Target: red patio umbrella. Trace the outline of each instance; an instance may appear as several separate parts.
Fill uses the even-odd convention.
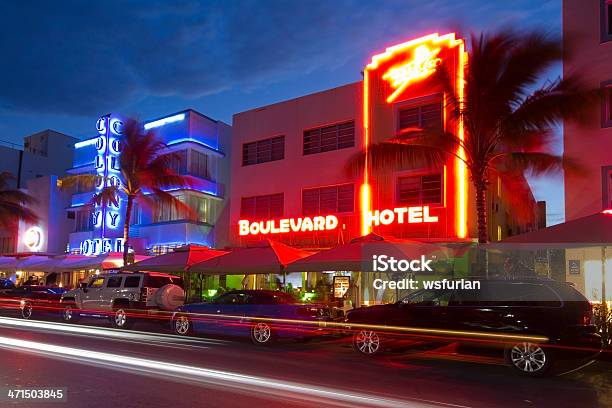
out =
[[[287,272],[352,271],[373,271],[373,257],[383,255],[397,259],[420,259],[423,254],[429,257],[435,255],[445,257],[451,257],[453,251],[443,246],[417,241],[389,238],[372,233],[367,235],[353,239],[350,243],[335,247],[292,262],[286,269]]]
[[[191,266],[188,270],[192,272],[215,275],[242,274],[255,274],[282,273],[288,264],[298,259],[302,258],[311,254],[311,252],[300,250],[270,239],[267,239],[262,241],[250,244],[245,247],[235,248],[228,253]]]
[[[192,265],[226,254],[228,251],[221,251],[208,248],[208,247],[190,244],[177,248],[172,252],[149,258],[139,262],[126,266],[121,270],[136,271],[172,272],[187,271]]]

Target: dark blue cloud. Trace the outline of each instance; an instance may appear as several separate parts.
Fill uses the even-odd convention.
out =
[[[521,25],[542,25],[558,27],[559,23],[550,17],[560,17],[558,1],[515,1],[511,2],[422,0],[382,1],[228,1],[84,1],[35,1],[1,2],[0,7],[0,48],[3,53],[0,69],[0,108],[5,113],[33,114],[40,113],[85,116],[136,105],[139,101],[153,97],[197,98],[238,88],[255,89],[317,71],[331,72],[353,61],[366,62],[368,54],[394,42],[436,30],[443,31],[459,20],[469,29],[489,28],[505,22]],[[357,72],[362,65],[357,64],[352,69]]]

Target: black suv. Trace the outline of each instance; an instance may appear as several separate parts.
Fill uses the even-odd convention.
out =
[[[600,352],[602,345],[601,339],[592,323],[592,309],[589,301],[569,284],[550,280],[478,280],[481,289],[459,289],[419,290],[396,303],[359,308],[348,312],[346,317],[347,327],[353,334],[353,347],[363,355],[376,355],[387,349],[417,341],[435,344],[454,343],[489,351],[493,349],[503,350],[506,361],[523,374],[537,376],[545,374],[556,360],[572,358],[581,359],[592,358]]]

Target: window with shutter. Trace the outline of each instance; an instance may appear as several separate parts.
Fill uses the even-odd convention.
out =
[[[270,138],[243,144],[242,159],[242,165],[245,166],[257,164],[284,159],[284,150],[285,136],[280,136],[278,137]]]
[[[282,217],[284,213],[284,193],[279,193],[277,194],[265,195],[250,197],[243,197],[241,200],[241,208],[240,215],[242,219],[257,220],[262,220]]]
[[[407,205],[442,204],[442,187],[441,174],[432,174],[434,175],[408,176],[398,177],[397,182],[397,200],[398,204]]]
[[[347,148],[354,147],[355,143],[355,121],[349,121],[338,124],[311,129],[305,130],[303,134],[303,154],[307,155]]]
[[[443,129],[442,109],[442,105],[440,101],[436,101],[416,106],[412,106],[404,108],[400,108],[398,113],[399,125],[399,130],[409,129],[409,128],[432,129]]]
[[[302,211],[303,215],[321,215],[350,212],[354,212],[354,184],[344,184],[335,186],[307,189],[303,190],[302,197]]]

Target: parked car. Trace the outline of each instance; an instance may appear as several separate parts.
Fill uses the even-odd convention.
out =
[[[148,272],[139,272],[135,273],[114,273],[95,275],[87,282],[83,282],[77,289],[64,293],[61,299],[61,320],[68,323],[75,322],[82,316],[109,318],[113,326],[117,328],[129,328],[138,315],[145,315],[149,317],[170,318],[171,312],[184,303],[185,296],[182,278],[168,274]]]
[[[182,336],[200,333],[245,336],[249,336],[254,343],[260,345],[266,345],[272,343],[275,339],[283,337],[297,339],[308,339],[322,332],[325,321],[331,320],[329,308],[322,305],[300,303],[287,293],[278,291],[258,290],[236,290],[225,293],[210,303],[197,303],[189,304],[179,307],[173,316],[172,323],[174,333]],[[302,323],[297,321],[308,321],[314,324]]]
[[[348,312],[345,320],[353,333],[353,347],[361,354],[372,356],[401,345],[403,339],[453,343],[459,340],[459,344],[482,347],[481,351],[491,351],[491,347],[499,349],[508,363],[521,373],[533,376],[544,375],[556,361],[572,358],[592,358],[601,351],[602,343],[592,323],[592,310],[589,301],[569,284],[550,280],[480,280],[481,288],[468,290],[419,290],[396,303],[360,308]],[[499,338],[488,338],[487,334],[506,334],[548,338],[548,341],[499,340]],[[394,326],[416,328],[409,336],[382,326]],[[465,337],[450,331],[477,332],[484,335],[478,340],[466,333]],[[427,334],[418,329],[431,329]],[[376,326],[360,328],[360,324]]]
[[[65,290],[64,288],[45,286],[25,285],[2,292],[2,307],[6,309],[18,310],[21,317],[25,319],[31,319],[34,314],[48,314],[57,313],[60,303],[60,299]]]

